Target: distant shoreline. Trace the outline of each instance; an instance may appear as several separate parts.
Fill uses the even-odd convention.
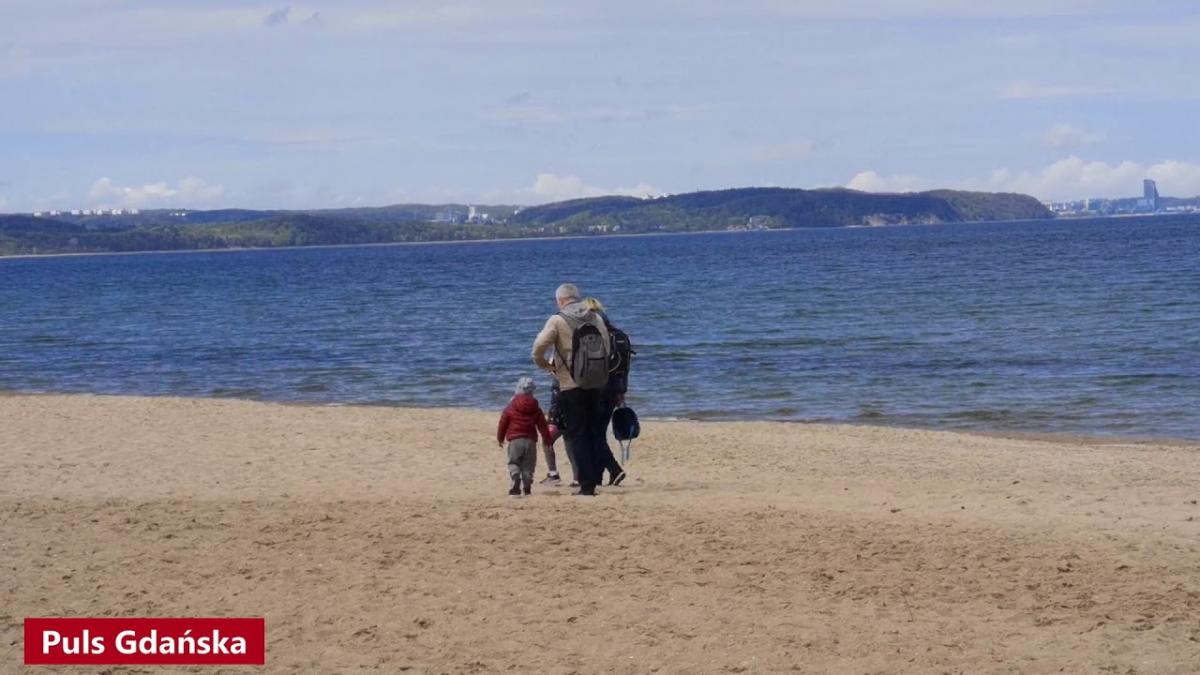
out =
[[[475,239],[361,243],[353,244],[326,244],[268,247],[240,247],[189,249],[162,249],[138,251],[117,251],[0,255],[0,261],[21,259],[100,256],[120,256],[166,254],[235,253],[260,251],[414,246],[543,241],[557,241],[581,239],[602,239],[677,236],[683,235],[744,234],[759,232],[814,231],[856,229],[880,230],[901,227],[930,227],[960,225],[1002,224],[1034,222],[1038,223],[1071,222],[1087,220],[1102,220],[1200,216],[1194,213],[1156,213],[1152,214],[1127,214],[1079,217],[1056,217],[1052,219],[993,220],[987,221],[958,221],[938,223],[917,223],[886,225],[838,225],[823,227],[775,228],[751,230],[704,230],[668,232],[612,233],[596,234],[558,235],[538,237],[484,238]]]
[[[195,249],[165,249],[159,250],[61,253],[0,255],[0,260],[40,258],[101,256],[122,256],[164,254],[235,253],[288,250],[332,249],[470,244],[515,242],[650,237],[708,234],[746,234],[752,232],[780,232],[798,229],[817,230],[849,229],[844,226],[832,226],[825,228],[787,228],[756,230],[707,230],[676,232],[667,232],[584,234],[568,236],[524,237],[398,242],[377,242],[373,243],[296,245],[269,247],[238,247]],[[998,221],[979,221],[984,222],[1002,222]]]

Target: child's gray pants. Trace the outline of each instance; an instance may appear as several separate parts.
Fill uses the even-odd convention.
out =
[[[508,471],[511,479],[520,478],[525,485],[531,485],[536,465],[536,441],[528,438],[518,438],[509,441],[507,452],[508,456]]]

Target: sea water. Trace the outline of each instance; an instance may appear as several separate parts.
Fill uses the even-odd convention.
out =
[[[33,392],[81,392],[222,397],[325,403],[499,408],[520,375],[536,373],[529,359],[532,340],[554,308],[554,289],[569,280],[602,301],[636,345],[629,400],[643,416],[719,419],[821,420],[943,428],[1200,438],[1200,216],[1163,217],[594,238],[392,246],[0,259],[0,389]],[[548,395],[548,377],[537,374],[543,399]]]

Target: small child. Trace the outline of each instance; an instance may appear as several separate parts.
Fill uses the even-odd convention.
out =
[[[521,377],[518,381],[515,395],[501,414],[497,432],[498,444],[503,447],[505,440],[509,442],[507,453],[508,463],[507,467],[511,481],[510,496],[530,495],[536,462],[537,440],[539,432],[545,446],[552,444],[546,419],[533,393],[536,387],[531,377]]]

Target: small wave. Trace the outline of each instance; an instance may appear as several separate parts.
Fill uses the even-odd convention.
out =
[[[264,392],[257,388],[236,388],[218,387],[210,390],[209,395],[215,398],[233,398],[258,399],[264,397]]]
[[[27,342],[37,345],[63,345],[72,343],[72,339],[61,336],[41,334],[37,334],[25,338]]]

